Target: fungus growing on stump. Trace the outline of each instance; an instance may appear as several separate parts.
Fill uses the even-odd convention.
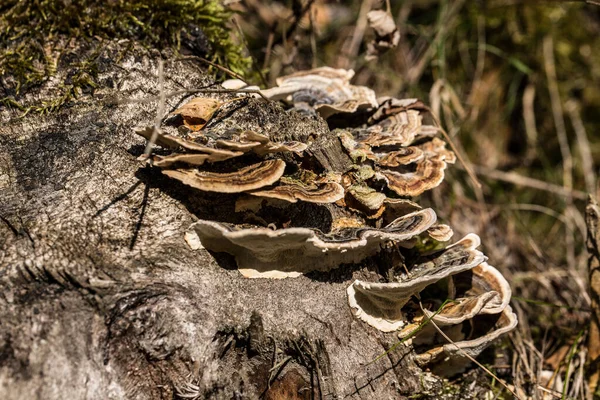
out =
[[[476,356],[494,340],[515,327],[517,318],[508,305],[511,297],[510,287],[500,272],[486,263],[487,258],[478,248],[480,241],[478,235],[470,234],[453,244],[447,245],[453,235],[452,227],[437,222],[435,210],[420,207],[415,198],[443,183],[447,165],[455,163],[456,156],[437,135],[440,129],[424,104],[416,99],[377,98],[371,89],[349,83],[355,72],[324,67],[280,77],[277,81],[278,86],[261,92],[266,98],[280,100],[301,118],[314,121],[316,113],[327,120],[329,128],[316,132],[299,131],[296,136],[283,139],[274,131],[248,130],[229,125],[227,129],[214,130],[218,123],[206,124],[218,106],[223,108],[227,101],[197,98],[179,108],[169,119],[170,124],[193,126],[196,131],[188,137],[174,126],[138,129],[136,133],[147,139],[156,136],[155,144],[163,149],[147,161],[169,177],[191,187],[189,196],[203,196],[203,191],[233,196],[235,206],[228,215],[216,215],[197,221],[186,234],[186,240],[195,247],[233,255],[241,275],[250,278],[290,278],[317,272],[325,280],[330,270],[353,264],[361,265],[368,257],[373,257],[381,271],[389,271],[374,283],[356,279],[347,289],[348,302],[354,316],[374,328],[384,332],[396,332],[402,338],[411,338],[418,362],[447,375],[465,366],[469,356]],[[236,89],[243,86],[233,80],[226,85]],[[334,114],[344,114],[344,120],[333,118]],[[249,96],[249,102],[263,101]],[[391,257],[377,256],[383,253],[395,255]]]

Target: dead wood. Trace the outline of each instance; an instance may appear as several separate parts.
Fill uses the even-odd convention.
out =
[[[284,280],[244,279],[235,268],[231,259],[202,250],[192,251],[183,239],[186,229],[198,218],[216,218],[233,222],[232,201],[227,195],[206,195],[170,180],[135,159],[143,153],[145,141],[131,132],[135,126],[154,120],[157,102],[114,102],[117,98],[136,99],[158,96],[158,53],[133,46],[124,56],[116,58],[128,44],[113,43],[105,47],[96,61],[102,86],[50,116],[31,113],[21,118],[19,111],[0,108],[0,369],[0,397],[4,399],[50,399],[259,398],[285,398],[287,392],[302,398],[402,398],[441,384],[418,368],[404,345],[371,364],[398,340],[394,334],[384,334],[355,319],[347,304],[346,287],[355,279],[368,277],[368,268],[346,267],[325,273]],[[285,112],[277,103],[249,100],[238,102],[215,116],[210,125],[260,130],[299,140],[309,132],[327,131],[324,120]],[[211,86],[211,81],[193,60],[165,65],[164,90]],[[30,94],[27,102],[42,102],[52,94],[52,81]],[[178,108],[185,94],[167,99],[166,113]],[[322,156],[331,159],[325,149]]]
[[[591,316],[588,337],[588,349],[589,365],[588,367],[590,392],[596,396],[600,395],[599,389],[600,371],[600,209],[596,200],[591,195],[588,200],[588,204],[586,208],[587,242],[591,305]]]

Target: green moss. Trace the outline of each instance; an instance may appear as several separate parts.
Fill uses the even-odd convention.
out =
[[[51,111],[79,95],[82,90],[93,90],[97,84],[94,59],[99,53],[103,42],[117,39],[131,39],[148,48],[170,48],[178,52],[183,38],[193,35],[206,53],[206,58],[242,74],[250,68],[250,58],[243,56],[242,48],[231,39],[230,28],[226,25],[233,14],[216,0],[109,0],[101,2],[90,0],[0,0],[0,76],[3,93],[0,102],[8,106],[16,106],[23,94],[45,82],[64,66],[76,69],[59,85],[60,93],[46,107],[36,107],[36,111]],[[88,46],[84,60],[75,65],[68,60],[79,57],[72,57],[74,39],[78,46]],[[200,36],[193,31],[196,27],[201,29]]]

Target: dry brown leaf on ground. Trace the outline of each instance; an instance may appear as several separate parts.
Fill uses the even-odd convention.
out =
[[[200,131],[212,117],[215,111],[224,103],[216,99],[199,97],[193,99],[173,112],[171,116],[179,116],[183,119],[182,123],[193,131]]]

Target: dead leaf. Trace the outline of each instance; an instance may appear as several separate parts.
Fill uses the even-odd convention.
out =
[[[183,124],[193,131],[198,131],[202,129],[212,117],[217,110],[223,103],[219,100],[208,98],[199,97],[193,99],[173,112],[172,115],[177,115],[181,116],[183,120]]]
[[[369,61],[377,58],[388,50],[397,46],[400,38],[400,34],[396,26],[393,18],[388,12],[380,10],[376,10],[374,11],[370,11],[367,15],[369,26],[376,32],[376,38],[369,43],[367,51],[366,60]]]

